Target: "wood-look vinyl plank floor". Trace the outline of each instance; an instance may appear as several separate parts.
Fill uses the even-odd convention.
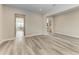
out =
[[[9,40],[3,41],[1,42],[0,40],[0,55],[78,55],[79,53],[79,39],[74,38],[66,37],[59,35],[60,36],[52,35],[36,35],[38,36],[26,37],[21,40],[23,41],[18,41],[17,39],[15,40]]]

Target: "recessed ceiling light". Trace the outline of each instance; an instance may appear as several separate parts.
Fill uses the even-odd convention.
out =
[[[42,9],[39,10],[42,11]]]

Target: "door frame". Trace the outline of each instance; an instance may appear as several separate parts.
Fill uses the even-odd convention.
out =
[[[14,32],[14,37],[16,37],[16,18],[17,16],[16,15],[19,15],[24,17],[24,37],[25,35],[25,17],[27,17],[23,14],[15,13],[14,16],[15,17],[14,20],[14,30],[15,34]],[[19,17],[20,16],[18,16],[18,17]]]

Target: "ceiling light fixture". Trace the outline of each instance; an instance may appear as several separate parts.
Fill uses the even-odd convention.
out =
[[[39,10],[42,11],[42,9]]]

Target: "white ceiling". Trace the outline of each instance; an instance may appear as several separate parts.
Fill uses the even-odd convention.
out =
[[[54,6],[55,8],[55,4],[6,4],[6,6],[14,7],[17,8],[25,10],[32,12],[43,14],[44,14],[51,10],[51,8],[52,10]]]

